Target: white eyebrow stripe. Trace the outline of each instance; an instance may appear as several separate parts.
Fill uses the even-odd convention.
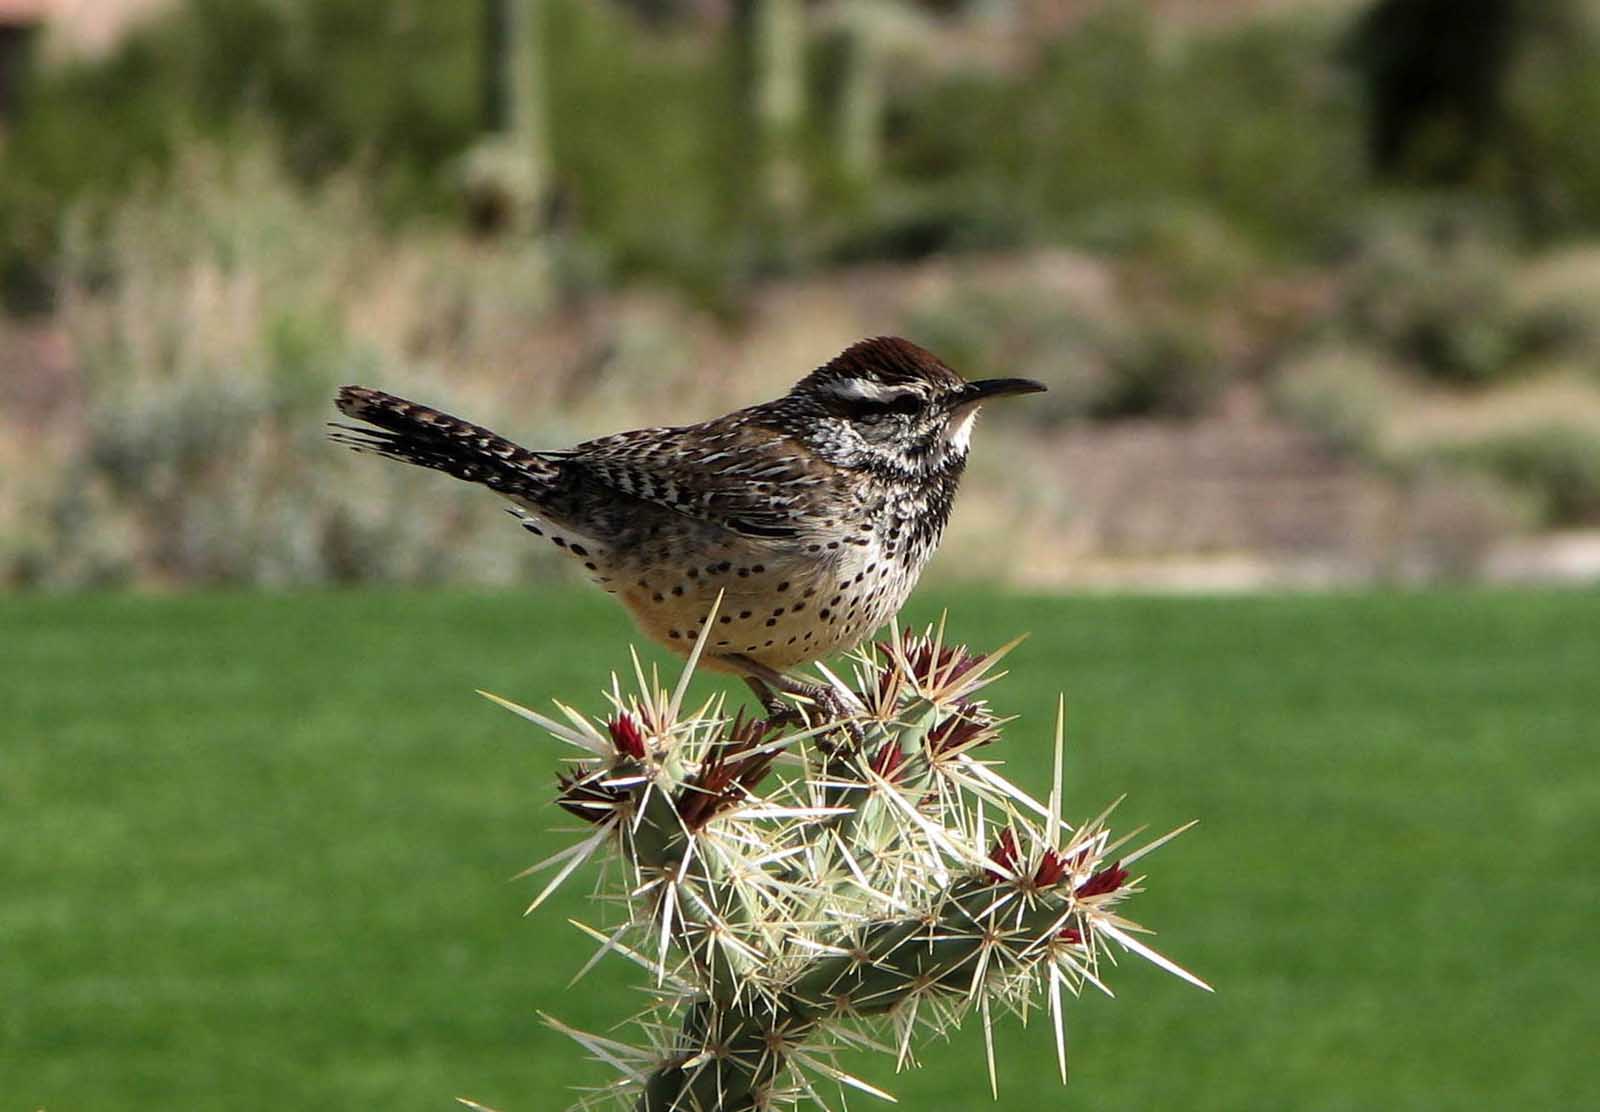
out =
[[[907,396],[916,396],[918,392],[915,387],[907,385],[888,385],[861,378],[847,378],[827,383],[824,389],[843,400],[884,402]]]

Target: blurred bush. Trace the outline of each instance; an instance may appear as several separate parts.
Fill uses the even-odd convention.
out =
[[[1480,574],[1498,544],[1538,524],[1539,512],[1536,496],[1487,472],[1418,461],[1418,466],[1406,477],[1403,517],[1390,567],[1384,569],[1388,579],[1410,582],[1446,580],[1468,580]]]
[[[1106,362],[1104,385],[1090,412],[1092,416],[1103,418],[1142,416],[1192,418],[1206,412],[1220,397],[1224,388],[1238,373],[1236,366],[1223,359],[1210,333],[1210,319],[1179,308],[1160,306],[1133,316],[1113,331],[1105,348]]]
[[[295,181],[312,185],[336,173],[358,170],[385,225],[463,217],[456,168],[482,127],[479,5],[402,0],[189,0],[170,15],[135,31],[108,57],[40,69],[27,98],[28,112],[7,137],[0,180],[0,253],[13,308],[54,284],[64,207],[117,198],[139,180],[169,172],[182,151],[193,144],[249,144],[268,125],[279,137],[284,166]],[[720,246],[736,214],[737,170],[723,154],[734,137],[725,108],[732,81],[717,53],[644,34],[611,5],[551,0],[543,6],[548,52],[557,217],[589,234],[588,262],[619,273],[666,272],[690,286],[719,280]]]
[[[1329,449],[1377,462],[1382,458],[1385,424],[1394,405],[1393,373],[1376,354],[1353,347],[1331,345],[1301,353],[1286,363],[1272,381],[1268,391],[1275,408],[1298,425],[1315,433]]]
[[[1363,228],[1348,264],[1339,323],[1347,335],[1379,346],[1396,359],[1423,374],[1442,381],[1467,385],[1485,383],[1508,376],[1527,352],[1529,337],[1512,293],[1515,261],[1506,243],[1485,232],[1483,221],[1407,211],[1403,215],[1390,212]]]
[[[1531,262],[1520,274],[1512,294],[1529,345],[1541,355],[1557,358],[1572,357],[1581,361],[1600,383],[1600,304],[1600,248],[1583,246],[1550,253]]]
[[[1504,200],[1516,210],[1524,231],[1535,237],[1596,229],[1600,212],[1595,206],[1600,167],[1588,125],[1600,103],[1600,77],[1592,61],[1600,29],[1600,7],[1591,0],[1370,0],[1355,21],[1343,53],[1361,78],[1368,117],[1368,151],[1374,168],[1391,181],[1461,187]]]
[[[1310,244],[1334,228],[1362,180],[1360,119],[1355,99],[1331,63],[1329,31],[1313,24],[1284,21],[1235,25],[1220,33],[1167,34],[1135,5],[1112,5],[1064,38],[1045,46],[1037,69],[1009,80],[977,72],[955,75],[895,104],[890,167],[897,176],[945,191],[954,186],[980,194],[1000,193],[1062,235],[1091,232],[1107,212],[1148,204],[1199,201],[1248,233],[1275,244]]]
[[[8,434],[38,449],[32,466],[13,474],[16,517],[0,541],[0,583],[70,586],[127,581],[260,584],[466,577],[503,581],[543,554],[533,546],[474,542],[492,527],[501,541],[510,525],[490,504],[455,498],[399,468],[348,468],[323,437],[331,393],[339,383],[375,376],[443,403],[465,399],[429,365],[440,346],[468,346],[506,310],[523,319],[546,302],[546,287],[524,251],[508,259],[482,251],[468,260],[415,244],[400,249],[384,241],[358,179],[337,177],[308,193],[287,180],[275,151],[256,147],[230,156],[191,154],[179,161],[168,184],[144,188],[112,211],[71,223],[59,319],[76,357],[84,409],[71,429],[11,427]]]
[[[506,542],[494,505],[394,467],[334,468],[319,433],[331,387],[362,376],[473,413],[517,413],[506,432],[545,441],[697,412],[788,385],[788,358],[893,322],[959,367],[1042,379],[1051,392],[1014,413],[1028,452],[1057,445],[1066,423],[1126,421],[1130,439],[1168,435],[1172,421],[1216,426],[1260,411],[1308,430],[1376,483],[1410,489],[1416,513],[1471,554],[1525,520],[1531,502],[1549,523],[1593,522],[1593,454],[1575,422],[1548,433],[1459,413],[1564,373],[1581,408],[1600,380],[1600,261],[1575,235],[1600,227],[1597,37],[1587,23],[1528,37],[1502,90],[1517,124],[1463,183],[1426,188],[1375,185],[1364,160],[1366,103],[1342,50],[1349,21],[1317,14],[1174,27],[1135,5],[1109,4],[1065,33],[990,57],[946,23],[920,22],[888,52],[812,36],[803,131],[791,152],[807,182],[783,228],[761,215],[732,31],[661,6],[545,0],[553,193],[542,234],[525,240],[473,238],[460,195],[464,154],[481,134],[480,7],[407,0],[189,0],[103,58],[42,67],[0,155],[0,289],[42,331],[66,336],[69,400],[36,425],[0,411],[0,582],[330,582],[351,578],[503,580],[546,561],[536,547]],[[883,133],[853,169],[841,155],[838,85],[865,56],[893,62],[855,76]],[[1012,461],[996,458],[989,488],[1003,511]],[[28,361],[0,349],[6,373]]]
[[[1535,32],[1511,74],[1508,95],[1518,132],[1496,184],[1518,200],[1530,229],[1543,240],[1600,232],[1600,146],[1594,142],[1594,121],[1600,117],[1600,67],[1594,63],[1600,44],[1600,5],[1593,0],[1522,0],[1535,23]]]
[[[794,154],[807,181],[794,229],[778,242],[761,220],[733,35],[724,28],[638,18],[630,6],[581,0],[546,0],[543,6],[556,223],[580,242],[590,280],[656,275],[717,301],[758,275],[841,260],[900,259],[1050,239],[1106,248],[1135,213],[1201,210],[1249,253],[1315,257],[1375,194],[1365,166],[1366,126],[1359,80],[1342,61],[1346,23],[1314,12],[1175,29],[1136,5],[1115,4],[1000,66],[958,46],[959,34],[913,36],[873,80],[883,96],[881,167],[867,183],[841,169],[837,60],[820,28],[807,55],[813,104]],[[167,17],[133,33],[110,57],[41,68],[26,99],[30,110],[7,139],[0,185],[0,240],[13,303],[49,288],[63,205],[122,192],[196,138],[225,142],[272,122],[292,176],[305,183],[358,166],[388,222],[462,216],[456,169],[482,127],[482,5],[402,0],[188,0]],[[1590,137],[1600,92],[1591,26],[1581,21],[1565,34],[1530,35],[1507,81],[1519,144],[1470,187],[1540,234],[1600,226],[1600,161]]]
[[[1557,423],[1546,427],[1532,427],[1435,447],[1430,451],[1433,458],[1452,467],[1477,471],[1508,483],[1535,498],[1544,526],[1600,525],[1600,437],[1594,428]]]
[[[195,138],[223,140],[270,119],[286,139],[281,152],[294,174],[308,181],[363,157],[390,202],[422,203],[433,169],[459,149],[475,124],[477,78],[467,44],[472,6],[365,0],[284,4],[270,0],[188,0],[168,16],[133,31],[109,56],[40,68],[26,98],[28,111],[6,140],[4,181],[0,185],[0,225],[12,272],[54,257],[63,206],[127,192],[140,177],[172,166],[180,150]]]
[[[1600,343],[1600,264],[1592,248],[1580,247],[1533,255],[1517,247],[1503,215],[1478,207],[1414,203],[1371,208],[1354,221],[1335,271],[1339,276],[1338,304],[1326,324],[1343,342],[1374,347],[1406,370],[1446,386],[1479,388],[1535,372],[1550,358],[1583,357]]]

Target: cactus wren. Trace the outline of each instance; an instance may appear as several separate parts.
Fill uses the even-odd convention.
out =
[[[375,427],[335,426],[337,442],[485,485],[511,502],[524,527],[579,561],[594,581],[623,602],[648,636],[685,655],[706,623],[717,592],[725,594],[701,660],[710,667],[743,675],[770,711],[777,691],[818,698],[823,690],[784,674],[792,668],[853,647],[897,613],[942,535],[965,462],[976,412],[987,399],[1045,389],[1025,378],[968,382],[927,351],[902,338],[861,341],[806,377],[783,397],[698,424],[622,432],[562,450],[528,450],[484,428],[416,403],[364,387],[343,387],[337,408]]]

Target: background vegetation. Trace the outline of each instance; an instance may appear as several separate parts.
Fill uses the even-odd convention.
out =
[[[316,438],[331,387],[361,377],[483,415],[528,442],[553,443],[647,420],[684,420],[774,392],[862,332],[908,332],[967,369],[1033,374],[1052,385],[974,478],[989,531],[1040,523],[1031,548],[1102,560],[1257,553],[1278,561],[1321,550],[1346,579],[1481,573],[1499,541],[1545,529],[1595,526],[1600,494],[1600,167],[1589,132],[1600,98],[1593,4],[1478,0],[1501,23],[1452,20],[1431,0],[1208,8],[1207,19],[1121,4],[539,3],[523,178],[484,104],[494,65],[480,6],[358,0],[186,0],[95,56],[41,55],[0,148],[0,444],[0,582],[25,586],[466,579],[491,583],[543,572],[484,504],[433,483],[341,465]],[[1177,527],[1130,548],[1096,508],[1097,458],[1126,464],[1132,441],[1193,435],[1244,447],[1239,469],[1300,470],[1346,493],[1285,543],[1271,521]],[[1473,84],[1494,94],[1481,127],[1442,73],[1396,117],[1392,90],[1479,25],[1502,29]],[[1151,463],[1134,469],[1130,499],[1174,519],[1193,497],[1161,493],[1194,467]],[[1265,463],[1257,431],[1304,433],[1288,462]],[[1006,477],[1032,470],[1064,495],[1047,506]],[[1348,551],[1340,512],[1383,520]],[[1003,570],[1028,581],[1057,581],[1038,554]],[[1254,499],[1247,484],[1236,505],[1318,499],[1302,486]],[[951,571],[978,542],[978,518],[953,537]],[[803,12],[762,39],[767,9]],[[799,107],[766,113],[769,84]]]

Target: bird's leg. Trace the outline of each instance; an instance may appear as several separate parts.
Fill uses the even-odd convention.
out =
[[[777,724],[799,724],[798,709],[787,703],[762,679],[746,673],[743,677],[761,704],[770,722]]]
[[[723,658],[739,669],[769,716],[768,721],[776,725],[807,725],[807,720],[801,708],[786,700],[785,696],[794,697],[813,703],[824,720],[836,720],[846,725],[854,738],[859,730],[850,724],[856,710],[829,685],[804,681],[761,664],[742,654],[731,654]]]

